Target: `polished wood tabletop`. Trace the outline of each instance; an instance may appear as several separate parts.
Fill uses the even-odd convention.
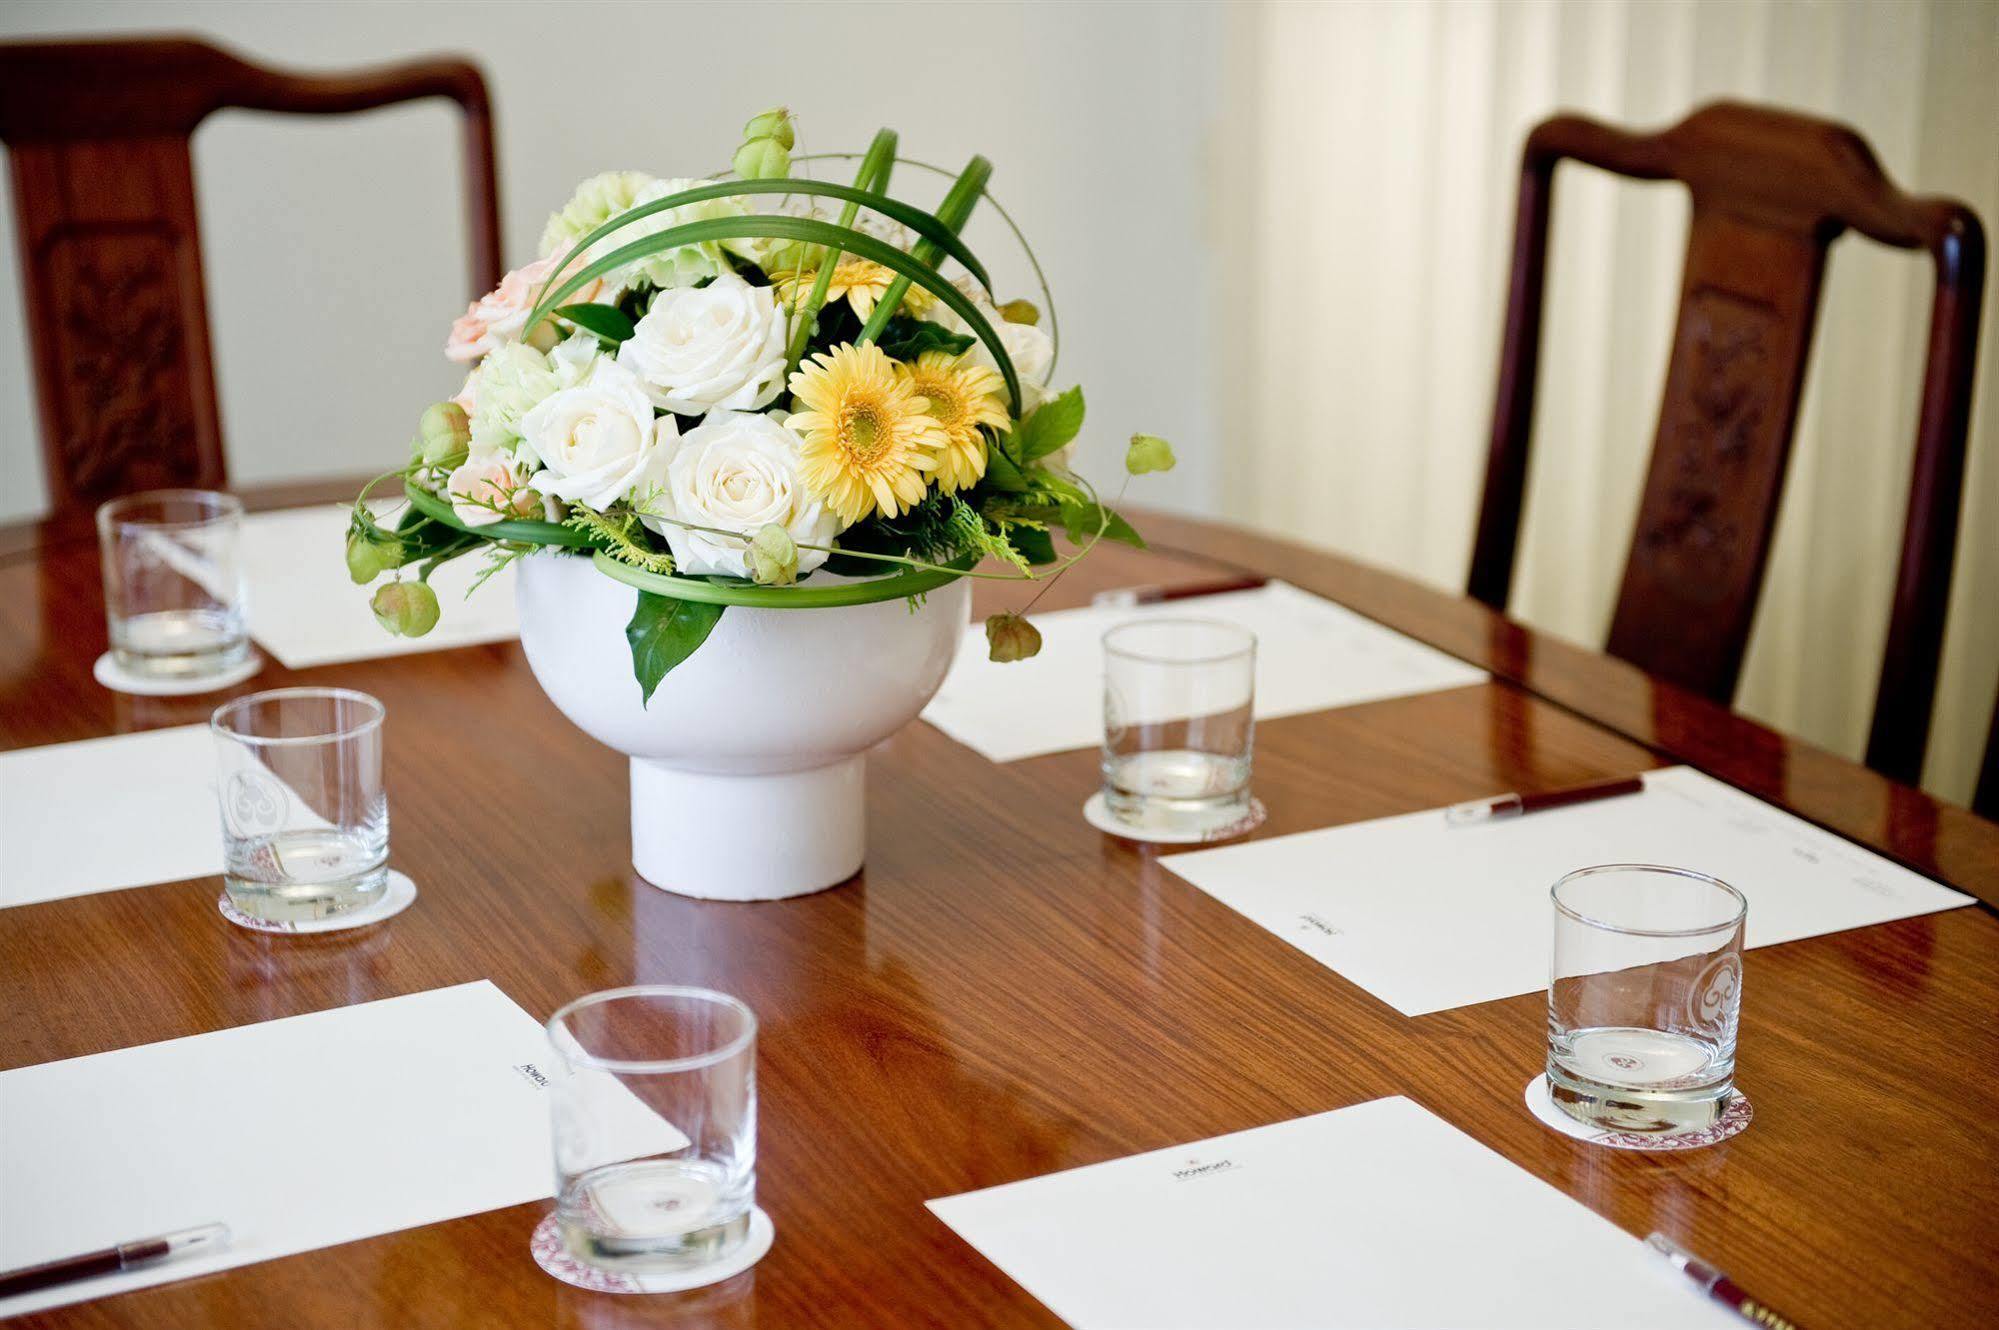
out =
[[[577,994],[633,982],[700,983],[740,994],[761,1018],[758,1197],[777,1223],[776,1246],[751,1272],[699,1293],[640,1299],[577,1291],[543,1276],[525,1250],[544,1205],[515,1207],[22,1318],[46,1326],[1042,1326],[1059,1322],[923,1208],[925,1200],[1398,1094],[1406,1095],[1635,1235],[1662,1228],[1810,1327],[1991,1324],[1999,1310],[1999,919],[1989,904],[1749,952],[1737,1081],[1754,1099],[1754,1125],[1728,1143],[1674,1157],[1613,1152],[1560,1137],[1527,1116],[1521,1090],[1542,1064],[1545,999],[1530,995],[1410,1019],[1164,870],[1161,855],[1094,832],[1079,813],[1098,776],[1093,751],[995,765],[917,722],[871,754],[868,864],[853,882],[787,903],[702,903],[653,889],[628,867],[626,760],[575,731],[543,696],[514,643],[289,672],[271,663],[247,689],[313,681],[361,688],[385,701],[394,862],[422,886],[416,906],[383,927],[313,938],[266,937],[231,928],[216,915],[214,878],[0,910],[0,1067],[17,1067],[487,978],[540,1019]],[[1270,809],[1267,836],[1688,762],[1990,902],[1999,901],[1999,827],[1455,597],[1328,555],[1204,522],[1152,515],[1148,553],[1103,548],[1053,587],[1041,608],[1077,605],[1104,587],[1276,574],[1489,669],[1492,683],[1260,723],[1254,785]],[[0,746],[12,748],[199,721],[219,699],[143,699],[106,692],[90,675],[105,638],[95,548],[86,532],[26,529],[0,537]],[[982,583],[980,612],[1025,600],[1023,587]],[[365,1085],[321,1123],[369,1110]],[[50,834],[117,834],[107,821]]]

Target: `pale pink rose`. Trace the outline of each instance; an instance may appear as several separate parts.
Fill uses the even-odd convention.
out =
[[[525,487],[523,477],[498,456],[482,459],[468,459],[452,472],[445,487],[455,515],[468,527],[484,526],[511,517],[544,519],[547,515],[543,496]]]
[[[470,417],[476,409],[475,373],[468,373],[458,393],[448,400],[458,405]]]
[[[507,273],[497,289],[469,306],[467,312],[453,324],[444,350],[449,359],[461,362],[475,361],[508,342],[518,340],[537,297],[551,276],[560,256],[549,256]],[[594,279],[566,298],[563,304],[592,302],[605,290],[602,279]]]

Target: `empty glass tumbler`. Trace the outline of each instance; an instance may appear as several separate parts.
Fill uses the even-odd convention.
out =
[[[242,504],[232,495],[200,490],[163,490],[125,496],[103,504],[97,511],[108,635],[115,663],[129,674],[157,680],[191,680],[226,672],[248,658],[247,596],[239,550]]]
[[[1604,865],[1571,872],[1555,883],[1553,957],[1548,996],[1547,1080],[1553,1099],[1564,1111],[1588,1125],[1618,1131],[1674,1135],[1702,1130],[1717,1121],[1731,1100],[1742,986],[1742,942],[1747,903],[1740,891],[1714,877],[1683,869],[1646,865]]]
[[[225,888],[235,908],[255,918],[273,922],[299,922],[330,917],[370,906],[380,899],[387,885],[388,809],[383,782],[383,704],[365,693],[339,688],[289,688],[250,694],[219,707],[210,719],[218,754],[218,796],[225,853]]]
[[[1238,823],[1249,813],[1256,655],[1255,634],[1228,622],[1159,616],[1126,623],[1105,632],[1103,791],[1110,813],[1121,822],[1157,833],[1199,835]]]
[[[581,997],[555,1013],[546,1027],[557,1055],[551,1099],[558,1224],[566,1248],[576,1259],[601,1269],[638,1274],[683,1270],[727,1259],[748,1239],[755,1191],[755,1016],[743,1002],[720,991],[648,984]]]

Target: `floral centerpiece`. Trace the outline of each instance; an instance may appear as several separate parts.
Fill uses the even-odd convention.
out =
[[[471,367],[459,394],[424,411],[407,466],[371,484],[400,479],[407,504],[392,521],[361,495],[347,535],[347,564],[357,584],[383,578],[371,606],[387,631],[419,636],[441,615],[429,578],[447,560],[479,554],[489,574],[518,561],[524,647],[541,683],[582,728],[634,756],[634,858],[653,882],[702,895],[776,895],[830,884],[858,868],[857,829],[838,848],[740,891],[719,880],[730,870],[756,877],[769,864],[714,865],[666,844],[695,833],[695,816],[727,819],[752,806],[784,815],[786,778],[860,763],[823,734],[826,717],[797,714],[745,756],[739,735],[698,736],[702,718],[798,651],[836,648],[786,638],[848,632],[850,668],[891,678],[894,697],[870,709],[905,724],[936,690],[965,620],[964,578],[1049,579],[1104,539],[1143,542],[1068,463],[1085,414],[1081,388],[1051,391],[1057,349],[1052,308],[999,298],[959,232],[985,194],[991,165],[975,156],[932,213],[887,193],[898,159],[894,132],[878,133],[850,186],[793,175],[793,120],[781,109],[750,120],[730,178],[670,179],[619,171],[590,177],[546,224],[537,260],[509,274],[451,327],[445,354]],[[999,614],[985,623],[992,660],[1032,656],[1040,637],[1021,614]],[[859,819],[857,773],[847,794],[796,790],[792,814],[818,821]],[[1133,435],[1125,463],[1131,475],[1173,464],[1164,440]],[[737,645],[698,678],[691,675],[740,619]],[[663,786],[643,761],[708,782]],[[602,661],[617,636],[629,655],[615,680]],[[715,781],[760,776],[762,788],[724,793]],[[883,738],[863,723],[840,742]],[[921,668],[892,669],[898,649]],[[881,606],[920,626],[897,628]]]

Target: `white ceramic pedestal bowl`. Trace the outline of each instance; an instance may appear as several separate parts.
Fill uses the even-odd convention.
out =
[[[519,561],[517,591],[522,643],[534,674],[552,701],[579,729],[631,759],[632,855],[636,872],[659,888],[695,897],[737,900],[780,899],[836,885],[857,873],[865,856],[864,752],[914,719],[941,686],[969,619],[970,587],[962,578],[929,592],[915,611],[904,598],[847,607],[784,609],[728,607],[702,646],[663,678],[649,704],[643,704],[624,630],[635,608],[637,590],[596,570],[589,558],[550,552]]]

